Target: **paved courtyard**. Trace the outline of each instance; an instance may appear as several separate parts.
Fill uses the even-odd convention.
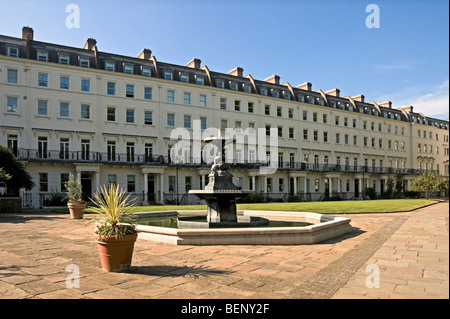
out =
[[[174,246],[137,239],[131,270],[125,273],[108,273],[103,271],[93,237],[94,223],[92,214],[86,214],[84,220],[70,220],[69,215],[46,212],[25,212],[19,215],[6,214],[0,215],[0,298],[15,299],[33,298],[56,299],[117,299],[131,298],[188,299],[200,298],[205,299],[270,299],[393,298],[449,298],[449,205],[445,202],[410,212],[386,214],[354,214],[345,216],[352,218],[353,232],[328,241],[312,245],[288,246]],[[80,273],[79,287],[68,288],[65,281],[73,273],[65,270],[68,265],[77,265]]]

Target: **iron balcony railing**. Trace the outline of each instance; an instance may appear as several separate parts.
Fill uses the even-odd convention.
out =
[[[168,156],[144,154],[122,153],[112,153],[73,151],[52,151],[33,149],[18,149],[17,154],[18,159],[22,161],[43,162],[84,163],[94,163],[114,165],[132,165],[136,166],[143,165],[160,165],[169,166],[210,167],[212,164],[193,158],[187,158],[176,163],[172,162]],[[277,169],[291,171],[326,172],[355,173],[364,174],[364,173],[379,174],[404,174],[419,175],[425,172],[440,173],[436,170],[407,168],[379,167],[371,166],[327,164],[296,162],[291,161],[289,162],[280,162],[276,163]],[[270,162],[248,162],[235,162],[231,164],[233,169],[256,169],[270,166]]]

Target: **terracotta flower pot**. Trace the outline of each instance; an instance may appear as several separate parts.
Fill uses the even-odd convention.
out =
[[[98,236],[95,237],[98,248],[100,256],[102,266],[103,270],[110,272],[117,272],[124,271],[129,269],[131,265],[135,242],[137,238],[137,233],[133,234],[127,235],[120,239],[118,239],[115,237],[105,238],[101,238]]]
[[[67,205],[69,209],[70,213],[71,219],[82,219],[84,215],[84,211],[86,207],[86,203],[81,203],[83,204],[77,203],[68,203]]]

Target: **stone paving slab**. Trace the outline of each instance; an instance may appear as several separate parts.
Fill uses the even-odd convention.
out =
[[[174,246],[141,240],[137,240],[131,269],[124,273],[107,273],[102,270],[93,234],[94,226],[92,214],[86,214],[83,220],[70,220],[69,215],[46,212],[24,212],[19,215],[0,214],[0,299],[142,299],[247,299],[388,298],[449,298],[448,283],[449,274],[448,231],[448,203],[440,203],[412,212],[385,214],[361,214],[345,216],[352,219],[352,232],[329,241],[312,245],[286,246]],[[368,265],[377,265],[380,271],[380,287],[368,289],[366,285],[367,274],[365,270]],[[71,273],[66,271],[67,265],[77,265],[80,271],[79,288],[68,288],[65,281]]]

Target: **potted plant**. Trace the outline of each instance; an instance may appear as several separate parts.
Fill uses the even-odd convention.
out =
[[[80,181],[74,178],[73,174],[70,173],[68,181],[65,182],[65,186],[67,191],[67,194],[69,199],[67,205],[69,209],[70,213],[71,219],[83,219],[84,211],[86,207],[86,204],[82,197],[83,196],[82,191],[82,187]]]
[[[117,186],[110,184],[109,187],[103,186],[95,193],[93,202],[97,206],[96,211],[101,214],[102,220],[96,224],[95,237],[99,252],[103,270],[110,272],[116,272],[128,270],[131,264],[134,247],[137,236],[136,226],[130,223],[132,219],[129,214],[131,206],[134,206],[134,201],[128,201],[130,195],[125,197],[125,192]]]

